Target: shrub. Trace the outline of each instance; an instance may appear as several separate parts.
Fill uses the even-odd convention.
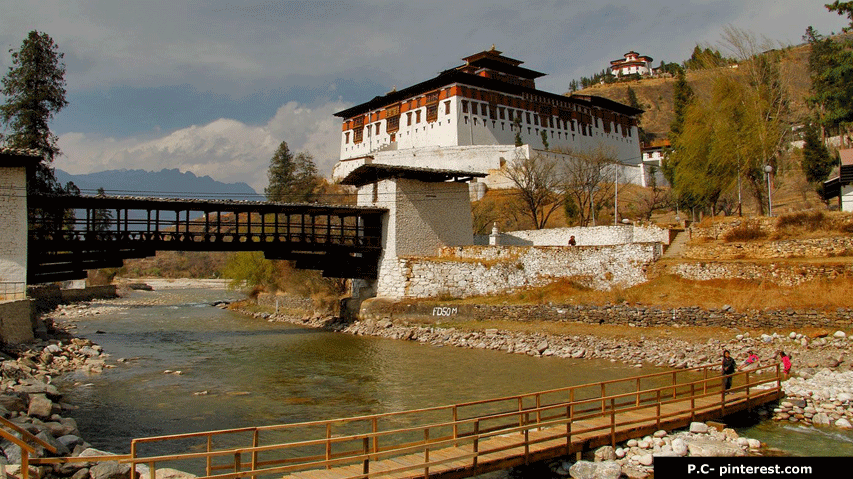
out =
[[[759,223],[750,221],[744,221],[743,223],[725,233],[723,236],[723,240],[727,242],[748,241],[764,239],[768,236],[767,232],[762,230]]]
[[[821,211],[813,211],[809,212],[800,212],[784,215],[779,217],[776,222],[776,227],[780,229],[795,228],[802,228],[813,231],[818,230],[830,229],[829,218]]]

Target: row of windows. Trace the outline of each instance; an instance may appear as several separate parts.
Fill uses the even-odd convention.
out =
[[[420,123],[423,109],[414,110],[406,112],[407,127]],[[400,114],[386,119],[386,133],[392,133],[400,129]],[[426,120],[431,123],[438,119],[439,104],[426,105]],[[355,128],[353,131],[353,142],[356,143],[363,141],[363,128]],[[444,108],[444,115],[450,115],[450,100],[443,102]],[[375,136],[380,134],[381,123],[378,122],[373,125],[366,128],[375,128]],[[348,144],[350,139],[350,132],[345,132],[345,144]]]

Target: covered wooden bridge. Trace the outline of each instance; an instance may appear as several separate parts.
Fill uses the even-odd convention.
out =
[[[294,260],[297,268],[322,270],[324,276],[375,279],[381,246],[383,208],[260,202],[94,196],[62,196],[28,195],[28,254],[27,275],[29,284],[85,278],[86,270],[121,266],[124,259],[152,256],[159,250],[200,251],[262,251],[267,259]]]

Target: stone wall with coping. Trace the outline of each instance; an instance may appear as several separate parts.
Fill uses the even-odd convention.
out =
[[[562,278],[571,278],[579,284],[599,290],[607,290],[617,287],[629,287],[646,281],[646,270],[661,254],[660,243],[634,243],[610,246],[552,247],[475,246],[463,247],[442,247],[438,257],[399,257],[393,265],[383,266],[385,277],[380,280],[382,286],[377,293],[378,297],[392,298],[467,297],[506,293],[532,287],[540,287]]]
[[[603,246],[634,243],[649,243],[656,242],[669,245],[670,237],[669,230],[655,226],[615,225],[608,226],[552,228],[548,229],[505,232],[500,234],[499,244],[509,246],[566,246],[570,236],[575,236],[577,246]],[[475,245],[489,245],[489,235],[477,235],[475,239]]]

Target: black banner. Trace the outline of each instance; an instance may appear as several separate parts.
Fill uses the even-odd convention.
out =
[[[783,479],[806,478],[822,478],[845,477],[853,468],[853,457],[688,457],[655,457],[654,462],[654,475],[655,479],[712,478],[750,478],[769,477]]]

